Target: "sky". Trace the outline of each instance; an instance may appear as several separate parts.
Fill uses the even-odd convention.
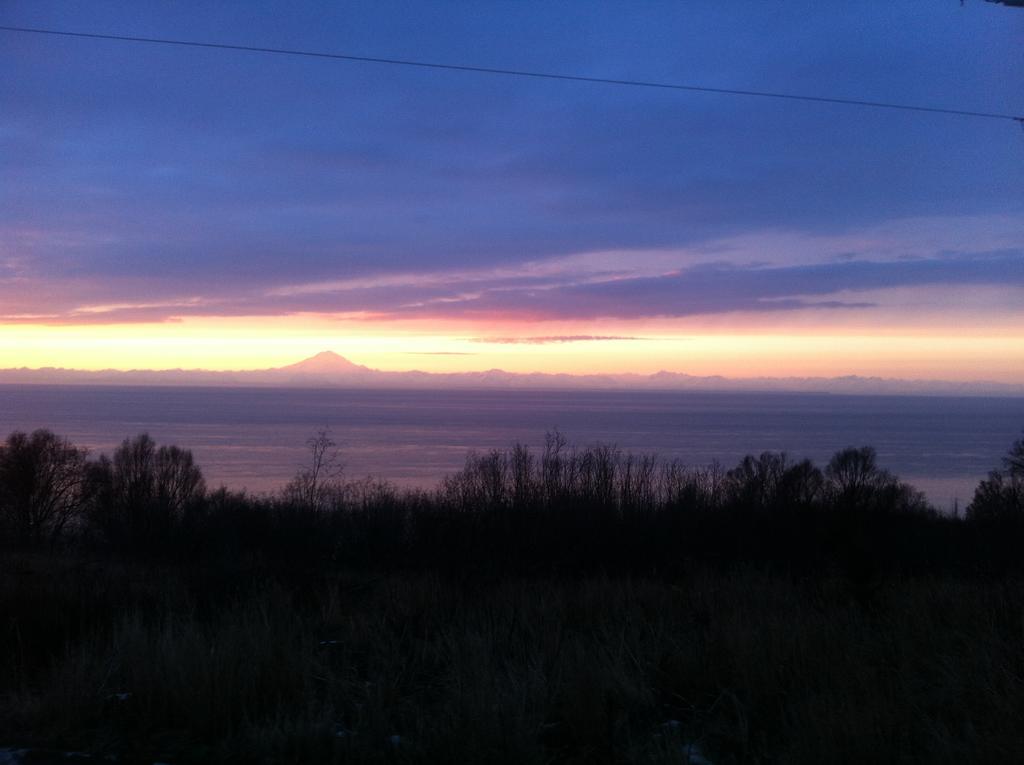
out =
[[[436,371],[679,372],[736,376],[867,376],[1024,382],[1024,129],[1011,121],[228,51],[0,32],[0,367],[245,369],[282,365],[329,348],[369,367]],[[913,104],[1024,115],[1024,10],[975,1],[597,3],[593,2],[89,3],[0,1],[0,25],[308,50],[454,64]]]

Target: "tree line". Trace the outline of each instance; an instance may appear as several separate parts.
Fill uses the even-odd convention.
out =
[[[559,431],[548,433],[540,451],[518,444],[509,449],[469,454],[463,469],[447,476],[432,490],[401,489],[376,479],[350,480],[342,473],[333,441],[322,431],[308,441],[310,463],[277,493],[256,496],[221,488],[210,490],[189,449],[156,444],[147,433],[125,440],[111,455],[91,459],[87,451],[48,430],[11,433],[0,448],[0,543],[7,547],[60,549],[71,547],[151,557],[242,556],[293,562],[357,566],[504,567],[569,570],[654,568],[673,571],[694,560],[808,567],[1014,567],[1018,559],[1011,541],[1024,525],[1024,438],[1013,443],[1000,468],[981,481],[963,517],[939,514],[920,492],[880,466],[872,447],[838,450],[823,468],[776,451],[746,456],[735,467],[691,467],[653,455],[628,453],[606,443],[577,449]]]

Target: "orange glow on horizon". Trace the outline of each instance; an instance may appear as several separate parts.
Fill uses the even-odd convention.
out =
[[[834,376],[852,375],[962,381],[1024,382],[1024,335],[1019,324],[981,327],[947,326],[862,327],[838,323],[824,328],[787,317],[786,323],[757,316],[758,326],[745,325],[734,315],[731,322],[709,319],[538,323],[511,321],[481,325],[453,321],[356,321],[321,315],[295,315],[280,317],[191,318],[177,322],[150,324],[48,326],[25,324],[0,326],[0,367],[60,367],[82,369],[193,369],[228,370],[261,369],[293,363],[323,350],[334,350],[358,364],[389,371],[465,372],[498,368],[513,372],[649,374],[663,370],[703,376],[749,377]],[[555,342],[556,337],[629,338]],[[547,338],[548,342],[507,342],[515,338]]]

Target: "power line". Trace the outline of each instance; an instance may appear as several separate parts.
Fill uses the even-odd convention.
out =
[[[688,84],[626,79],[607,78],[568,74],[430,62],[415,60],[351,55],[347,54],[184,40],[68,31],[0,25],[0,31],[78,38],[261,53],[378,64],[518,77],[708,93],[713,94],[756,97],[939,114],[967,117],[1016,121],[1024,127],[1024,116],[1001,113],[934,107],[900,103],[753,90],[721,88]]]

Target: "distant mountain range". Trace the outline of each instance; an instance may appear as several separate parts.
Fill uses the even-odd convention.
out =
[[[914,380],[854,376],[832,377],[785,377],[729,378],[718,376],[699,376],[663,371],[651,375],[631,374],[585,374],[513,373],[498,369],[479,372],[443,373],[381,371],[357,364],[332,351],[324,351],[294,364],[261,370],[223,371],[171,369],[165,370],[108,370],[90,371],[48,367],[37,369],[21,368],[0,370],[0,384],[137,385],[387,388],[544,389],[581,389],[817,392],[844,394],[878,395],[882,394],[1024,396],[1024,384]]]

